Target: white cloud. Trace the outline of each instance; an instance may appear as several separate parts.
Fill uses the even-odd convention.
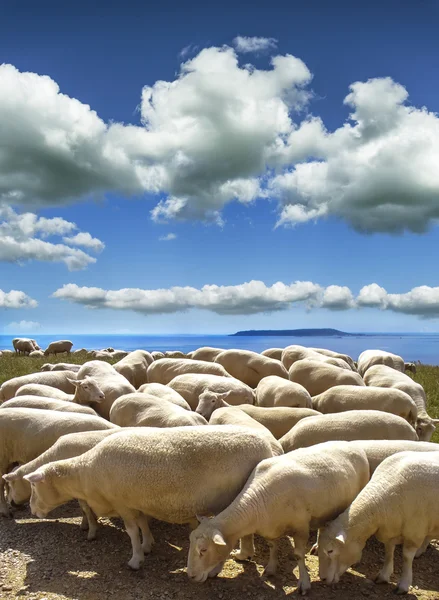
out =
[[[31,298],[22,291],[12,290],[9,292],[5,292],[0,288],[0,309],[5,308],[13,309],[30,308],[34,308],[38,305],[37,301]]]
[[[22,320],[18,322],[12,322],[5,327],[5,330],[14,333],[30,333],[38,330],[41,326],[39,322]]]
[[[169,234],[162,236],[159,239],[159,241],[171,241],[176,239],[177,237],[177,235],[173,233],[169,233]]]
[[[232,41],[237,51],[241,53],[255,53],[272,50],[276,48],[277,44],[277,40],[273,38],[255,37],[238,36]]]
[[[96,259],[79,249],[70,247],[73,245],[82,245],[97,250],[102,250],[104,246],[100,240],[91,237],[90,233],[79,233],[75,236],[70,238],[63,237],[65,244],[49,242],[46,238],[56,236],[62,236],[77,229],[77,225],[58,217],[49,219],[40,217],[33,213],[27,213],[19,214],[10,207],[0,204],[0,261],[9,262],[22,262],[30,260],[35,260],[53,262],[62,262],[66,264],[69,270],[80,270],[85,268],[90,264],[95,263]]]
[[[330,285],[324,291],[321,303],[321,307],[330,309],[331,310],[345,310],[355,307],[355,302],[351,291],[347,286]]]

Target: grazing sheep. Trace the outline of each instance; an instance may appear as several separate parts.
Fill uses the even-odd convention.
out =
[[[221,365],[204,361],[197,361],[189,359],[175,359],[165,358],[153,362],[148,368],[147,376],[150,383],[156,383],[167,384],[179,375],[190,373],[211,374],[225,377],[229,377],[228,373]]]
[[[378,466],[382,462],[391,455],[401,452],[409,451],[416,452],[426,452],[439,451],[439,445],[435,443],[417,441],[401,440],[357,440],[350,443],[364,450],[368,459],[371,476]]]
[[[54,461],[62,460],[83,454],[95,446],[106,437],[119,431],[118,427],[113,429],[74,433],[63,435],[47,450],[33,460],[15,468],[9,473],[3,476],[8,485],[8,491],[7,498],[9,503],[13,506],[17,506],[23,504],[29,500],[31,496],[31,487],[28,481],[24,480],[24,476],[33,472],[39,467]],[[85,502],[79,501],[83,515],[83,520],[81,524],[81,529],[88,530],[88,541],[96,539],[97,525],[97,521],[95,516],[91,510]]]
[[[385,365],[376,365],[369,368],[365,374],[364,380],[367,386],[373,386],[398,389],[408,394],[414,401],[417,407],[417,419],[415,428],[421,441],[430,441],[431,438],[439,421],[439,419],[434,419],[429,416],[426,410],[427,402],[425,392],[422,386],[412,380],[409,376],[390,367]]]
[[[344,360],[350,367],[353,371],[357,371],[357,367],[355,363],[352,358],[348,355],[339,353],[331,350],[320,348],[310,347],[309,349],[329,357]]]
[[[184,375],[180,375],[176,377],[169,382],[168,386],[180,394],[190,406],[193,411],[197,408],[200,396],[207,390],[217,393],[228,393],[227,401],[229,405],[248,404],[254,404],[254,391],[244,383],[236,379],[229,376],[225,377],[208,374],[189,373]]]
[[[242,381],[251,387],[255,389],[262,378],[272,375],[276,375],[283,378],[288,379],[288,374],[281,362],[251,351],[234,349],[222,352],[215,358],[215,362],[223,366],[230,375]]]
[[[186,426],[207,425],[207,421],[200,415],[153,395],[137,392],[122,396],[115,401],[111,407],[109,417],[111,422],[123,427],[175,427]]]
[[[45,356],[52,354],[57,355],[55,354],[65,353],[70,354],[73,343],[67,340],[58,340],[60,341],[51,342],[44,352]]]
[[[17,408],[23,408],[53,410],[63,412],[70,412],[86,414],[98,416],[96,412],[91,407],[78,404],[68,401],[45,398],[39,396],[23,395],[8,400],[0,405],[0,409]]]
[[[33,350],[29,355],[29,357],[34,358],[43,358],[44,356],[44,352],[41,350]]]
[[[15,397],[25,396],[29,395],[55,399],[60,400],[73,402],[74,394],[68,394],[58,389],[48,385],[38,384],[27,384],[20,387],[15,394]]]
[[[97,412],[106,419],[108,419],[111,407],[114,401],[118,398],[123,395],[132,393],[136,391],[134,387],[130,384],[124,376],[119,374],[109,363],[97,360],[84,363],[77,375],[77,380],[82,380],[88,377],[93,379],[102,391],[105,397],[96,407]]]
[[[322,526],[335,515],[339,515],[355,498],[369,480],[369,468],[365,453],[347,443],[331,442],[312,448],[299,450],[293,453],[264,460],[255,468],[241,492],[228,507],[212,519],[203,519],[198,528],[191,533],[187,571],[190,578],[201,583],[221,568],[239,538],[256,533],[269,540],[270,558],[264,574],[271,575],[277,571],[277,539],[289,533],[293,533],[296,555],[299,567],[298,591],[304,594],[310,589],[311,583],[305,563],[305,553],[310,531]],[[239,558],[250,558],[255,551],[249,547],[248,555],[238,554]]]
[[[10,408],[6,410],[0,410],[0,477],[7,473],[11,466],[15,463],[26,463],[35,458],[54,444],[57,439],[67,433],[117,428],[117,426],[95,416],[70,412],[62,412],[38,409],[16,408]],[[4,480],[0,478],[0,515],[9,516],[9,511],[4,496]]]
[[[439,537],[439,513],[437,509],[439,489],[439,454],[435,452],[423,454],[412,452],[401,452],[386,459],[376,470],[368,485],[364,488],[347,509],[321,531],[319,538],[319,570],[321,579],[329,584],[338,582],[341,575],[353,564],[359,562],[367,539],[373,535],[386,546],[384,564],[376,579],[377,583],[384,582],[388,583],[393,572],[393,561],[395,545],[403,543],[403,567],[396,591],[399,594],[407,593],[412,583],[412,568],[413,558],[425,548],[430,538]]]
[[[301,384],[309,392],[312,397],[320,394],[332,387],[343,385],[348,385],[365,386],[365,383],[359,374],[345,369],[341,369],[335,366],[317,361],[307,359],[295,362],[291,367],[289,371],[289,380]]]
[[[373,410],[355,410],[342,413],[337,413],[312,417],[302,420],[288,433],[279,440],[285,452],[289,452],[296,449],[313,445],[328,441],[342,440],[346,441],[370,439],[407,440],[417,440],[418,437],[413,427],[400,417],[389,413]]]
[[[31,352],[39,350],[39,348],[34,340],[26,338],[13,338],[12,343],[16,354],[20,354],[29,355]]]
[[[281,361],[282,355],[284,348],[270,348],[261,352],[261,355],[266,356],[266,357]]]
[[[45,363],[39,370],[43,372],[52,371],[67,371],[78,372],[81,366],[81,365],[69,363],[59,363],[55,364],[49,363]]]
[[[312,408],[312,400],[310,395],[306,389],[299,384],[277,376],[269,376],[262,379],[255,390],[256,401],[256,405],[264,407],[295,407]]]
[[[147,394],[152,395],[177,405],[187,410],[191,410],[190,405],[186,401],[178,392],[171,388],[166,385],[161,384],[157,383],[148,383],[139,387],[138,392]]]
[[[25,477],[33,484],[31,512],[42,518],[58,506],[74,498],[86,501],[96,516],[121,516],[132,543],[133,555],[128,565],[137,570],[144,559],[144,552],[149,552],[154,541],[148,525],[147,516],[171,523],[191,523],[196,514],[208,515],[220,513],[234,499],[245,483],[254,467],[262,460],[272,455],[270,445],[258,431],[236,427],[204,427],[154,428],[143,428],[121,431],[107,438],[81,456],[45,465]],[[139,526],[143,535],[143,544],[140,543]]]
[[[123,376],[137,389],[143,384],[147,383],[147,367],[155,361],[148,351],[141,350],[137,350],[130,353],[115,364],[113,366],[116,371]]]
[[[325,414],[342,412],[352,410],[379,410],[397,415],[407,420],[411,425],[415,426],[417,418],[417,406],[409,395],[399,390],[379,387],[363,387],[347,385],[343,385],[334,387],[312,398],[312,404],[314,409]]]
[[[42,384],[54,387],[66,393],[74,393],[75,389],[71,381],[76,379],[76,373],[69,371],[60,371],[58,372],[47,372],[37,373],[16,377],[6,381],[0,386],[0,398],[3,400],[8,400],[15,396],[18,389],[27,384]]]
[[[210,362],[214,362],[214,359],[225,350],[223,349],[212,347],[202,347],[189,353],[188,353],[187,357],[194,360],[200,360]]]
[[[298,345],[290,345],[283,350],[281,360],[286,369],[289,370],[292,365],[301,360],[312,360],[332,365],[345,370],[352,370],[349,364],[345,360],[326,355],[306,347]]]

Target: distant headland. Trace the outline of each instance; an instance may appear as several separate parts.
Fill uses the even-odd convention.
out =
[[[364,336],[367,334],[355,333],[349,333],[334,329],[328,328],[321,329],[305,329],[283,330],[257,330],[239,331],[229,336],[280,336],[303,337],[353,337]]]

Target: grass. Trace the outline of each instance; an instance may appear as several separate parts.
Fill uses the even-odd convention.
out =
[[[42,365],[46,363],[50,363],[55,364],[61,362],[65,362],[77,364],[82,364],[88,360],[88,356],[85,353],[77,355],[62,355],[55,357],[53,356],[41,358],[30,358],[26,356],[0,356],[0,385],[5,381],[18,376],[39,372]],[[413,379],[424,387],[427,397],[427,409],[430,416],[434,418],[439,418],[439,366],[423,365],[417,365],[417,374]],[[439,427],[431,440],[439,444]],[[110,359],[106,361],[112,364],[118,361]]]

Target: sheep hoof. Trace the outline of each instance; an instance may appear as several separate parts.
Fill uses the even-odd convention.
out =
[[[297,588],[297,592],[301,594],[303,596],[307,595],[311,587],[310,583],[303,583],[299,581],[298,587]]]
[[[408,594],[408,589],[403,588],[398,586],[395,590],[394,593],[398,595]]]
[[[136,559],[132,559],[128,562],[128,566],[131,570],[136,571],[138,571],[139,570],[142,563],[143,562]]]
[[[96,540],[96,532],[90,532],[90,530],[87,536],[87,541],[92,541]]]
[[[380,573],[375,577],[374,582],[377,584],[384,584],[389,583],[389,578],[387,578],[381,574]]]
[[[273,576],[276,574],[276,568],[271,566],[268,566],[268,565],[264,568],[263,575],[268,577]]]

